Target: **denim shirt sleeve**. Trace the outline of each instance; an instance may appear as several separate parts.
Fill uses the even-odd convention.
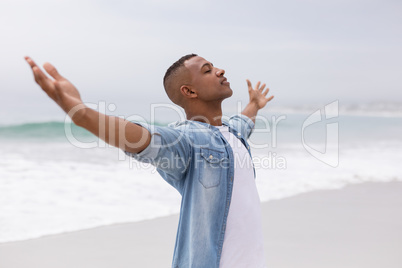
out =
[[[141,162],[149,163],[155,166],[158,170],[158,172],[169,174],[169,177],[175,180],[180,180],[185,177],[185,174],[190,162],[192,151],[192,147],[188,136],[185,132],[169,127],[164,127],[152,125],[146,123],[132,122],[147,129],[151,134],[151,140],[149,146],[139,153],[124,152],[128,155]]]
[[[255,124],[254,123],[250,118],[242,114],[232,116],[229,120],[229,125],[241,133],[241,134],[244,138],[248,139],[252,133]]]

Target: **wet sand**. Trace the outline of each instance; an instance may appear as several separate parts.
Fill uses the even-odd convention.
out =
[[[373,267],[390,268],[402,268],[402,182],[390,182],[388,183],[369,183],[354,185],[338,190],[325,190],[308,193],[280,200],[262,203],[265,248],[268,267],[283,268],[305,267],[309,268],[356,267],[369,268]],[[95,268],[170,267],[172,258],[178,220],[178,215],[127,224],[119,224],[18,242],[0,244],[0,268]]]

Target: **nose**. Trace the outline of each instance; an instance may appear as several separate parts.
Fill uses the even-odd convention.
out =
[[[220,77],[224,75],[225,74],[225,70],[223,69],[218,69],[216,73],[217,76]]]

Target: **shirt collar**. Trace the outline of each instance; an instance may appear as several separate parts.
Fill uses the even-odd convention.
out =
[[[201,125],[207,128],[212,129],[213,129],[214,126],[210,125],[210,124],[198,121],[190,120],[184,120],[182,121],[177,121],[170,124],[168,125],[171,127],[177,127],[182,125],[197,126]],[[225,126],[229,126],[228,122],[222,121],[222,125]]]

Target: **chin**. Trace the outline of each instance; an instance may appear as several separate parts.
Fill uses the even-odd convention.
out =
[[[230,88],[229,87],[228,97],[231,97],[233,94],[233,90]]]
[[[225,92],[225,96],[224,94],[223,99],[225,99],[229,98],[233,95],[233,91],[231,90],[227,92]]]

